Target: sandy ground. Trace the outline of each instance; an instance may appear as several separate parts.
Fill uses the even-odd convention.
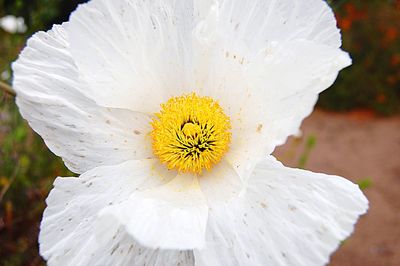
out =
[[[299,158],[307,138],[312,135],[316,137],[316,146],[311,152],[305,168],[313,171],[339,175],[348,178],[355,182],[368,178],[372,180],[371,186],[363,190],[370,202],[369,213],[362,217],[357,225],[354,233],[333,256],[330,265],[335,266],[400,266],[400,116],[388,118],[377,118],[367,112],[360,111],[346,114],[339,114],[320,111],[315,111],[310,117],[305,120],[302,127],[303,135],[301,140],[291,139],[283,146],[278,148],[274,154],[289,166],[297,166]]]

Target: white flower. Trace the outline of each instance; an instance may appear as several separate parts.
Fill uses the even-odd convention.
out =
[[[22,17],[17,17],[10,15],[8,15],[1,18],[0,19],[0,28],[9,33],[15,34],[16,33],[25,33],[27,29],[27,26],[25,25],[24,18]]]
[[[298,132],[301,121],[311,113],[319,93],[331,85],[341,69],[351,64],[348,54],[341,50],[340,34],[332,12],[325,2],[320,0],[140,0],[94,0],[79,7],[72,15],[69,22],[33,36],[13,67],[17,102],[22,114],[42,137],[53,152],[62,157],[69,169],[80,174],[79,178],[57,178],[47,201],[39,238],[41,255],[52,265],[324,265],[342,240],[349,236],[358,217],[367,210],[367,201],[357,186],[343,178],[284,167],[270,155],[276,146],[284,143],[288,136]]]

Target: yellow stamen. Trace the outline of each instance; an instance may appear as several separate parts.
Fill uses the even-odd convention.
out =
[[[211,170],[212,166],[219,162],[228,149],[231,139],[231,127],[229,117],[224,114],[223,110],[218,103],[209,97],[201,97],[193,93],[185,96],[171,98],[166,103],[161,105],[161,111],[156,116],[152,123],[153,129],[151,133],[154,154],[170,169],[175,169],[181,172],[189,172],[197,174],[201,174],[203,169]]]

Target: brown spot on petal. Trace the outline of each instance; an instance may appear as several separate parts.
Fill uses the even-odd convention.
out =
[[[263,126],[262,124],[259,124],[257,127],[256,131],[257,133],[261,133]]]
[[[136,130],[134,130],[134,134],[136,135],[140,135],[142,133],[140,131]]]

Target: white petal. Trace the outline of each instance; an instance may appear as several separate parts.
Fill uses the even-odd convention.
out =
[[[276,146],[284,143],[289,135],[297,133],[301,122],[313,109],[319,93],[332,85],[339,71],[352,62],[347,54],[339,49],[341,43],[340,36],[333,13],[326,3],[320,0],[288,1],[279,0],[273,1],[256,0],[252,1],[233,0],[235,1],[222,1],[211,8],[209,14],[203,22],[198,24],[194,32],[194,42],[196,49],[194,56],[195,82],[201,93],[217,99],[231,118],[233,130],[232,146],[227,159],[245,179],[247,174],[255,165],[259,158],[271,153]]]
[[[227,160],[238,169],[242,176],[254,167],[254,163],[260,157],[271,153],[275,147],[285,142],[287,137],[298,132],[302,120],[312,112],[320,92],[331,86],[341,69],[349,65],[351,61],[347,54],[338,49],[329,46],[316,44],[308,41],[295,41],[287,43],[278,43],[259,54],[259,57],[242,64],[242,59],[235,59],[236,55],[229,53],[229,59],[223,49],[216,49],[208,66],[210,73],[202,93],[217,99],[231,118],[232,128],[232,146],[227,156]]]
[[[189,266],[194,265],[194,256],[192,251],[188,251],[149,249],[142,246],[133,241],[131,235],[126,232],[123,227],[121,227],[114,231],[112,237],[100,247],[91,253],[90,259],[82,265],[117,265],[121,266],[134,265],[168,266],[177,266],[175,265]],[[74,266],[78,265],[70,263]]]
[[[243,41],[252,50],[259,50],[264,48],[265,44],[272,41],[283,42],[297,40],[308,40],[316,43],[328,45],[337,48],[341,46],[341,39],[340,32],[336,25],[334,14],[326,2],[322,0],[255,0],[251,1],[235,0],[224,0],[220,6],[220,20],[219,25],[227,30],[226,34],[231,38],[231,42]]]
[[[111,165],[131,159],[142,159],[152,156],[151,143],[146,134],[152,129],[150,124],[151,118],[146,114],[125,110],[100,107],[80,93],[78,89],[85,85],[80,81],[78,71],[67,49],[68,45],[68,38],[63,27],[68,27],[68,23],[61,26],[56,26],[48,33],[40,32],[31,38],[16,63],[13,64],[14,78],[13,86],[17,92],[17,103],[23,116],[27,119],[33,129],[43,137],[48,147],[56,154],[62,157],[70,169],[75,172],[81,173],[100,165]]]
[[[268,140],[272,140],[273,147],[284,143],[289,135],[296,134],[303,119],[311,113],[318,98],[318,94],[332,85],[336,78],[340,70],[350,65],[351,61],[347,53],[335,48],[329,46],[316,44],[308,41],[293,41],[293,42],[282,44],[278,44],[274,47],[269,48],[264,57],[263,61],[256,62],[248,68],[250,88],[254,88],[254,94],[248,98],[253,98],[251,107],[243,111],[243,116],[248,117],[251,122],[259,122],[255,128],[253,125],[253,135],[261,135]],[[256,117],[251,116],[257,109],[263,112]],[[256,130],[261,126],[261,130]]]
[[[257,159],[272,152],[275,147],[285,142],[287,137],[298,132],[302,120],[312,112],[319,93],[330,86],[336,78],[339,70],[349,65],[350,60],[347,54],[338,49],[312,43],[308,41],[298,41],[279,44],[269,50],[267,54],[260,54],[260,57],[244,65],[227,58],[219,49],[213,58],[214,62],[209,68],[212,73],[205,88],[203,93],[217,99],[231,118],[232,128],[232,144],[227,159],[243,176],[251,171]]]
[[[113,219],[118,223],[125,226],[127,232],[131,234],[138,243],[150,248],[172,249],[187,250],[195,248],[202,248],[204,244],[208,209],[207,205],[198,183],[197,176],[179,174],[176,178],[166,185],[132,195],[128,200],[118,205],[110,207],[102,211],[100,223],[107,225]]]
[[[341,177],[318,174],[303,170],[286,168],[274,159],[270,158],[258,165],[249,181],[247,192],[241,197],[235,199],[228,204],[216,204],[210,208],[207,230],[206,250],[195,250],[196,265],[291,265],[302,266],[323,265],[327,263],[330,255],[339,245],[341,240],[349,236],[358,217],[366,211],[368,202],[358,186]]]
[[[78,178],[57,178],[54,184],[54,188],[46,201],[48,206],[45,211],[41,225],[39,239],[41,255],[48,261],[49,265],[105,265],[97,262],[106,261],[115,262],[107,265],[125,265],[123,261],[149,261],[144,256],[168,257],[170,253],[179,258],[178,252],[162,252],[147,249],[137,244],[124,230],[120,229],[101,242],[96,239],[95,229],[98,213],[105,207],[125,201],[135,192],[145,190],[165,183],[172,178],[168,172],[157,168],[158,162],[153,160],[131,161],[116,166],[98,167],[82,175]],[[88,263],[94,259],[97,263]],[[117,250],[116,246],[119,246],[118,253],[114,254]]]
[[[192,54],[191,39],[191,31],[195,22],[195,16],[202,15],[195,11],[193,1],[173,1],[169,0],[139,1],[119,0],[121,1],[94,0],[79,7],[71,16],[69,32],[71,39],[71,51],[83,77],[90,85],[82,92],[102,105],[112,107],[127,108],[132,110],[152,113],[158,111],[160,104],[166,101],[172,96],[180,95],[191,87],[191,58]],[[205,4],[196,4],[196,7],[204,9]]]
[[[200,187],[202,192],[203,192],[209,207],[216,202],[222,201],[227,202],[234,198],[239,196],[243,192],[244,188],[244,182],[239,174],[235,170],[227,161],[223,160],[212,168],[210,171],[205,171],[202,175],[198,177]]]

